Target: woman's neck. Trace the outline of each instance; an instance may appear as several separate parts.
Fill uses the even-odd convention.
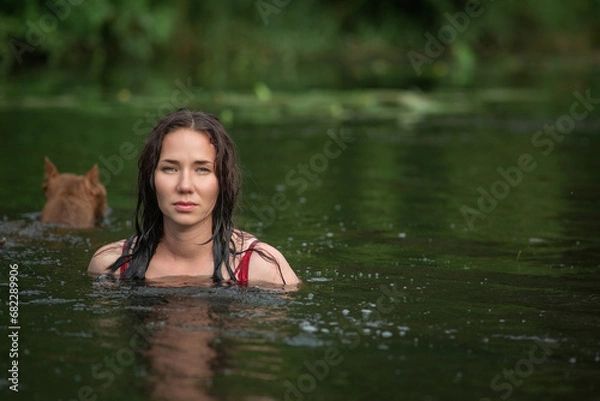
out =
[[[212,233],[212,228],[204,226],[183,229],[170,225],[165,222],[164,231],[164,235],[160,242],[161,247],[175,258],[192,260],[205,258],[212,255],[213,241],[210,240]]]
[[[146,272],[146,278],[150,280],[171,276],[212,276],[214,271],[213,242],[211,239],[211,228],[194,227],[188,229],[170,226],[165,221],[164,230],[164,236],[160,241]]]

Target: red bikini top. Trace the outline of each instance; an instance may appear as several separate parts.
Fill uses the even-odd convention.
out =
[[[250,245],[247,250],[246,250],[234,272],[235,275],[239,284],[243,286],[248,286],[248,275],[250,259],[255,246],[260,240],[256,239]],[[122,279],[125,273],[130,264],[130,261],[126,261],[120,268],[120,275]],[[125,241],[123,248],[123,253],[125,253],[128,241]]]

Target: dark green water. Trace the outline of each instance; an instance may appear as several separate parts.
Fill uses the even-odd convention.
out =
[[[298,292],[285,294],[255,289],[223,288],[156,288],[140,285],[95,282],[84,272],[92,252],[103,244],[129,236],[136,164],[122,143],[140,146],[144,137],[136,134],[136,122],[149,110],[107,105],[97,107],[5,106],[0,112],[2,129],[0,215],[0,233],[8,242],[1,248],[3,301],[8,293],[9,264],[18,264],[19,304],[19,394],[12,392],[6,379],[11,361],[7,334],[1,335],[1,399],[44,400],[146,400],[150,399],[281,400],[599,400],[600,383],[600,207],[600,121],[591,114],[561,139],[532,144],[536,132],[568,112],[573,99],[567,94],[563,100],[540,111],[534,107],[488,105],[483,112],[430,116],[411,125],[400,119],[354,118],[342,122],[302,120],[264,124],[237,122],[230,130],[238,146],[245,176],[244,197],[239,223],[282,250],[305,284]],[[103,227],[81,231],[42,225],[35,220],[44,203],[41,187],[44,156],[49,156],[61,171],[84,173],[96,162],[101,165],[112,211]],[[8,304],[3,302],[0,319],[3,334],[11,326]]]

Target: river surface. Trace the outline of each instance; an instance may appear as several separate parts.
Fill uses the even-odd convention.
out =
[[[235,108],[221,110],[237,145],[244,175],[243,200],[237,223],[282,251],[304,283],[298,291],[286,293],[272,289],[204,286],[186,282],[175,288],[95,280],[85,273],[91,254],[103,244],[130,236],[135,194],[136,154],[144,139],[144,112],[157,112],[157,104],[135,108],[110,104],[96,107],[36,99],[0,108],[2,132],[0,213],[2,300],[8,299],[10,274],[18,275],[18,320],[12,323],[7,302],[0,308],[2,334],[0,394],[3,400],[535,400],[600,400],[600,122],[594,109],[570,127],[572,105],[579,100],[569,92],[552,105],[528,104],[526,99],[506,105],[498,93],[486,92],[486,107],[448,113],[402,114],[388,92],[376,106],[386,110],[383,116],[362,115],[359,108],[349,115],[333,104],[331,118],[297,118],[258,122],[252,118],[231,119],[241,113]],[[98,162],[112,208],[101,227],[81,231],[43,224],[37,220],[44,201],[41,188],[44,156],[49,156],[61,171],[83,174]],[[7,370],[18,361],[18,394],[11,390]],[[545,124],[562,124],[563,134],[542,134]],[[16,339],[7,337],[18,324],[17,356],[8,354]],[[574,110],[582,115],[587,109],[581,103]]]

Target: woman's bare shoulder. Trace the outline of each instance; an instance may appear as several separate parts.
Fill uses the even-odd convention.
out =
[[[123,247],[126,240],[121,240],[106,245],[100,248],[95,252],[90,261],[88,268],[88,273],[97,274],[106,274],[108,269],[117,259],[123,252]]]
[[[277,284],[284,284],[290,286],[296,286],[302,282],[297,276],[282,253],[276,248],[264,242],[259,242],[255,245],[254,249],[258,251],[259,255],[255,255],[250,259],[249,272],[249,281],[260,281]],[[260,253],[270,256],[280,265],[278,270],[277,265],[267,258],[260,257]]]

